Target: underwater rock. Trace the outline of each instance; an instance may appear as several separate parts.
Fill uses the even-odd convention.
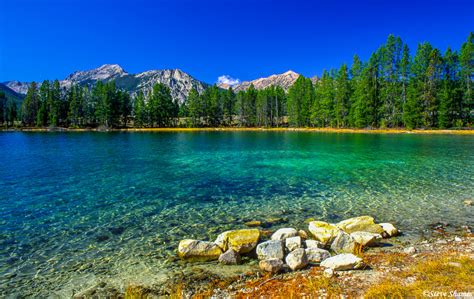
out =
[[[329,268],[335,271],[352,270],[361,268],[363,265],[362,259],[358,257],[353,254],[341,254],[334,256],[327,259],[321,262],[321,266],[325,268]]]
[[[258,244],[256,252],[259,260],[274,259],[272,258],[283,259],[284,257],[284,246],[282,241],[280,240],[271,240]]]
[[[221,233],[217,238],[214,243],[218,245],[223,251],[228,251],[226,250],[230,248],[237,252],[241,254],[247,253],[253,250],[256,246],[260,237],[260,231],[257,229],[243,229],[241,230],[232,230]]]
[[[307,266],[308,264],[308,259],[304,248],[299,248],[289,253],[285,259],[286,263],[293,271],[301,269]]]
[[[325,245],[329,244],[333,239],[335,237],[339,230],[335,225],[327,223],[328,222],[318,221],[313,221],[309,223],[308,228],[311,234],[314,236],[316,240],[321,242]]]
[[[338,254],[345,253],[354,253],[360,244],[356,242],[356,241],[352,236],[341,230],[340,230],[333,241],[331,245],[331,250],[332,250]]]
[[[464,205],[467,206],[472,206],[473,204],[473,200],[469,199],[467,199],[463,201]]]
[[[257,227],[262,225],[262,222],[257,220],[254,220],[246,222],[244,224],[249,227]]]
[[[282,260],[277,258],[272,258],[274,259],[269,259],[261,260],[259,263],[259,268],[264,271],[272,273],[276,273],[280,272],[283,268],[284,264]]]
[[[237,252],[232,249],[228,249],[228,250],[220,255],[218,260],[221,264],[230,265],[236,265],[241,263],[241,258],[238,252]]]
[[[311,264],[318,264],[322,262],[324,260],[331,257],[331,254],[326,250],[314,247],[310,248],[306,248],[305,250],[308,261]]]
[[[217,260],[222,253],[221,248],[212,242],[203,241],[190,239],[186,239],[181,241],[180,242],[178,248],[178,256],[183,259],[191,261],[204,261]]]
[[[385,233],[390,237],[392,237],[398,235],[399,231],[398,230],[393,224],[389,223],[380,223],[380,225]]]
[[[358,231],[359,232],[354,232],[349,235],[358,243],[364,246],[376,246],[378,243],[381,238],[382,240],[382,235],[368,232]]]
[[[337,227],[343,230],[347,233],[350,233],[358,231],[362,231],[382,234],[384,230],[380,225],[375,223],[373,217],[369,216],[361,216],[357,217],[351,218],[342,221],[336,224]]]
[[[283,240],[287,238],[297,236],[298,233],[296,229],[292,228],[280,228],[282,229],[278,229],[272,236],[271,239],[274,240]]]
[[[285,245],[286,249],[290,252],[294,250],[302,247],[302,242],[301,237],[297,236],[293,237],[287,238],[285,240]]]

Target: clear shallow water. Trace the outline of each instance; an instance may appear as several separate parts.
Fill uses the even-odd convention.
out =
[[[179,240],[185,238],[213,239],[223,230],[242,227],[245,221],[273,217],[285,217],[287,222],[270,228],[289,226],[305,228],[304,219],[311,217],[332,221],[364,214],[374,215],[379,221],[393,221],[409,235],[417,236],[430,224],[441,220],[455,225],[473,224],[473,210],[463,206],[463,200],[474,196],[474,136],[329,134],[296,132],[90,133],[0,133],[0,295],[44,296],[49,295],[70,296],[76,291],[103,280],[121,287],[129,283],[158,284],[185,268],[183,264],[171,261]],[[244,266],[232,270],[246,271]]]

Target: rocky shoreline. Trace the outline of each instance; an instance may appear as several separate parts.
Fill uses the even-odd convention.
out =
[[[156,288],[130,284],[124,291],[114,290],[105,285],[99,286],[78,294],[75,298],[89,298],[97,295],[108,294],[115,298],[156,298],[160,297],[191,298],[226,298],[281,297],[286,291],[297,297],[312,295],[326,297],[334,295],[363,297],[367,294],[385,295],[404,291],[391,289],[400,284],[407,288],[421,283],[430,282],[430,278],[421,275],[428,275],[431,270],[413,270],[409,268],[425,263],[446,262],[460,278],[452,278],[460,283],[456,291],[472,294],[474,284],[473,275],[464,275],[466,271],[474,275],[474,236],[468,226],[454,228],[445,223],[436,223],[432,225],[433,235],[427,239],[416,241],[400,241],[397,236],[404,235],[391,223],[376,223],[371,216],[362,216],[345,220],[335,224],[310,219],[306,220],[308,231],[291,228],[282,228],[270,233],[261,227],[263,223],[256,221],[245,223],[252,228],[222,232],[214,241],[190,240],[182,240],[178,247],[178,256],[186,263],[198,266],[171,279],[167,283]],[[240,267],[239,264],[254,264],[254,270],[238,275],[229,277],[222,277],[197,265],[207,265],[211,267]],[[439,274],[448,279],[452,272],[443,273],[444,263],[433,267],[441,269]],[[421,289],[412,288],[411,292],[421,292]],[[372,290],[382,284],[382,290]],[[427,284],[425,288],[438,288]],[[440,290],[445,291],[449,284]],[[433,277],[433,284],[437,283]]]

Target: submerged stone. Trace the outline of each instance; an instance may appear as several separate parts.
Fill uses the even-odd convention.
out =
[[[257,227],[262,225],[262,222],[257,220],[255,220],[251,221],[245,222],[245,225],[249,227]]]
[[[241,254],[247,253],[253,250],[256,246],[260,237],[260,233],[258,229],[243,229],[241,230],[233,230],[224,232],[218,236],[214,243],[218,245],[223,251],[227,251],[230,248],[237,252]]]
[[[180,258],[192,261],[204,261],[217,260],[222,253],[221,248],[212,242],[203,241],[190,239],[186,239],[179,242],[178,248],[178,255]]]

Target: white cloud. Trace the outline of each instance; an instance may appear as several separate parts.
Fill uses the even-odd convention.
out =
[[[218,77],[217,83],[220,84],[235,85],[240,83],[240,80],[236,78],[232,78],[231,76],[227,75],[223,75]]]

